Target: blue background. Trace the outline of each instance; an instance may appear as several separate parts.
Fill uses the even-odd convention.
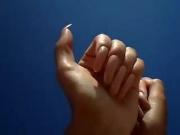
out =
[[[0,105],[0,134],[5,135],[56,135],[63,134],[63,131],[70,119],[71,113],[68,102],[63,93],[62,89],[59,88],[55,75],[54,51],[55,43],[60,33],[61,28],[69,23],[73,23],[72,29],[74,36],[74,49],[77,60],[79,59],[83,52],[95,35],[101,33],[105,33],[109,35],[113,38],[117,38],[122,40],[128,45],[136,48],[139,53],[140,57],[144,59],[146,64],[146,70],[145,74],[151,77],[160,78],[165,82],[169,108],[169,120],[168,133],[174,135],[179,135],[180,115],[179,97],[180,93],[178,85],[180,81],[180,63],[179,59],[180,55],[180,7],[180,1],[178,0],[104,0],[13,0],[1,0],[0,3]]]

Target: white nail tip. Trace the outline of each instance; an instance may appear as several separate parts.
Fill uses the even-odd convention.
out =
[[[68,25],[63,28],[66,29],[72,26],[72,24],[68,24]]]

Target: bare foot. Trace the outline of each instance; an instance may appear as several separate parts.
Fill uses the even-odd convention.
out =
[[[73,113],[73,117],[72,122],[67,130],[67,134],[78,135],[97,135],[101,134],[106,135],[115,135],[124,134],[122,135],[130,134],[136,122],[137,118],[138,94],[135,85],[134,81],[138,80],[141,76],[144,67],[143,62],[138,60],[141,64],[136,65],[136,53],[131,53],[132,49],[128,49],[113,51],[113,44],[124,48],[125,47],[120,41],[112,42],[108,36],[104,35],[100,35],[95,38],[90,47],[86,52],[79,64],[75,63],[72,48],[72,35],[70,31],[65,27],[63,31],[61,37],[57,43],[56,52],[57,74],[58,78],[60,82],[64,87],[65,92],[70,101],[72,105]],[[120,79],[122,82],[120,87],[116,83],[117,90],[111,89],[111,84],[115,81],[110,81],[116,75],[115,70],[113,76],[108,79],[109,72],[108,67],[109,64],[105,65],[103,64],[110,63],[107,59],[111,60],[110,53],[116,55],[120,61],[113,69],[119,70],[123,62],[124,68],[126,71],[125,75]],[[132,86],[127,86],[128,78],[135,78],[129,82]],[[120,98],[112,98],[112,96],[109,96],[108,91],[114,95]],[[106,87],[103,87],[104,83],[105,81]],[[104,65],[106,67],[104,71],[103,69]],[[134,90],[129,90],[130,88],[134,88]],[[121,90],[123,94],[119,94]],[[122,98],[126,95],[126,98]],[[132,55],[133,54],[133,57],[129,57]]]

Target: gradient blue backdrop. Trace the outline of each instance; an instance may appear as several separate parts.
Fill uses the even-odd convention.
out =
[[[180,63],[179,59],[180,55],[180,7],[180,0],[100,0],[11,0],[1,0],[0,3],[0,90],[0,135],[58,135],[63,134],[63,131],[70,119],[71,113],[69,104],[63,93],[62,89],[59,88],[55,75],[54,50],[56,40],[59,36],[61,28],[69,23],[73,24],[72,29],[74,36],[74,50],[78,60],[95,35],[101,33],[105,33],[109,35],[113,38],[117,38],[123,40],[126,44],[136,48],[139,53],[140,57],[144,59],[146,64],[146,70],[145,74],[149,76],[161,78],[166,83],[166,93],[168,97],[169,111],[169,123],[168,132],[172,135],[178,135],[180,122],[179,120],[180,108],[179,104],[180,100],[179,96],[180,92],[178,87],[180,80]]]

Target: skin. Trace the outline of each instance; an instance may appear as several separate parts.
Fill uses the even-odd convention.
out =
[[[139,87],[143,92],[144,93],[140,95],[141,99],[141,107],[144,113],[144,116],[142,117],[142,121],[139,121],[136,126],[134,130],[133,135],[164,135],[166,134],[167,124],[167,108],[166,97],[164,91],[164,86],[162,81],[158,79],[152,79],[147,77],[142,79],[139,85]],[[144,99],[148,100],[149,105],[147,103]],[[150,105],[150,109],[148,106]]]
[[[62,85],[64,86],[65,92],[70,101],[72,105],[73,112],[72,121],[67,131],[67,134],[88,134],[103,134],[107,135],[120,133],[125,135],[128,134],[132,131],[137,119],[138,112],[137,108],[138,104],[138,92],[136,86],[144,67],[143,62],[139,60],[137,61],[143,63],[137,66],[136,57],[136,52],[132,49],[125,49],[125,45],[120,41],[112,41],[108,36],[104,35],[100,35],[95,38],[83,57],[78,65],[74,60],[72,49],[72,33],[68,29],[64,29],[61,37],[57,43],[56,51],[57,73],[58,78]],[[108,67],[109,63],[112,63],[111,60],[113,61],[114,57],[108,61],[106,59],[113,55],[122,62],[113,69],[119,71],[120,65],[127,65],[123,67],[129,72],[126,72],[125,77],[120,80],[125,84],[131,74],[131,76],[140,75],[133,79],[134,83],[131,83],[132,88],[131,91],[126,94],[126,98],[122,100],[119,93],[120,87],[124,87],[124,94],[131,88],[126,88],[126,85],[118,86],[119,88],[114,96],[114,97],[109,96],[112,90],[110,88],[111,86],[109,82],[113,82],[113,79],[107,81],[108,76],[110,76],[110,72],[108,68],[104,69],[103,67]],[[116,43],[115,47],[111,47]],[[132,65],[128,65],[129,62]],[[119,49],[118,45],[121,46]]]
[[[139,113],[140,117],[132,134],[139,135],[164,135],[166,134],[167,122],[167,106],[166,99],[164,91],[164,86],[162,81],[158,79],[153,79],[146,77],[147,78],[142,78],[139,83]],[[121,69],[118,75],[113,74],[118,72],[113,70],[117,70],[119,69],[114,67],[124,67],[123,62],[123,55],[121,54],[126,54],[129,52],[125,51],[123,43],[117,40],[113,40],[112,45],[113,51],[109,50],[109,56],[108,56],[106,61],[109,61],[105,65],[105,69],[104,78],[108,78],[108,79],[112,81],[107,81],[104,79],[104,83],[107,87],[107,83],[108,82],[111,82],[111,84],[109,83],[108,84],[111,88],[110,89],[110,96],[114,96],[114,90],[118,87],[119,89],[119,94],[122,94],[122,89],[120,89],[120,84],[122,78],[127,79],[122,77],[125,70],[121,73]],[[132,51],[129,49],[132,53],[131,55],[134,59],[137,57],[135,53],[134,54],[135,50]],[[141,62],[138,62],[138,58],[135,67],[140,66]],[[126,81],[128,86],[132,86],[128,84],[133,84],[133,82]],[[123,87],[127,89],[128,92],[128,87],[125,82]],[[130,71],[132,70],[137,73],[134,69],[130,69]],[[117,82],[118,85],[117,85],[113,82]],[[126,60],[128,58],[125,58],[125,62]],[[118,61],[117,57],[119,57]],[[110,78],[114,78],[114,80],[112,79]],[[120,79],[115,79],[118,78]]]
[[[101,34],[94,38],[89,48],[87,49],[79,63],[74,62],[74,57],[72,49],[73,44],[72,41],[72,34],[68,28],[64,28],[61,36],[57,43],[56,49],[56,53],[57,75],[59,81],[62,85],[69,100],[72,106],[73,115],[72,120],[67,130],[66,134],[73,135],[79,135],[83,134],[90,135],[102,134],[107,135],[116,135],[122,134],[124,135],[131,134],[132,130],[137,131],[138,128],[133,129],[137,122],[138,112],[138,89],[139,81],[142,75],[144,68],[144,64],[141,59],[137,58],[137,54],[135,50],[129,47],[126,47],[122,41],[116,40],[112,40],[106,35]]]

